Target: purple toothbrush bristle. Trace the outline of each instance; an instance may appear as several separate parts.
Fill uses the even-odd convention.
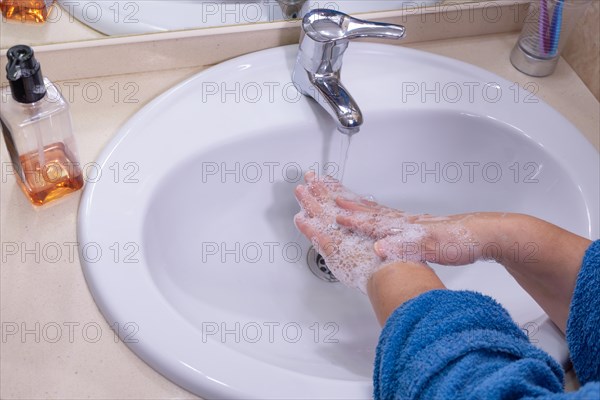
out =
[[[551,41],[549,29],[549,20],[547,0],[540,0],[540,10],[538,30],[539,38],[539,48],[543,55],[547,55],[550,51],[551,47]]]

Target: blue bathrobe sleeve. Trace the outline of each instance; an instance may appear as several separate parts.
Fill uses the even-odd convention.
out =
[[[571,305],[566,334],[570,352],[575,371],[581,383],[585,383],[593,381],[600,381],[600,240],[593,243],[586,252],[577,281]],[[600,400],[600,395],[596,398]]]
[[[600,357],[600,240],[591,245],[584,258],[574,294],[568,323],[567,336],[575,369],[582,383],[588,383],[577,392],[563,393],[563,370],[549,355],[530,344],[526,335],[512,320],[506,310],[490,297],[470,291],[435,290],[423,294],[399,307],[389,318],[382,331],[377,349],[374,370],[374,399],[600,399],[599,369]]]

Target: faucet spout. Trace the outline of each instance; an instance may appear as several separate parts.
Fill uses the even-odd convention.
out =
[[[283,14],[286,19],[295,19],[299,17],[301,13],[304,4],[307,0],[277,0],[282,10]]]
[[[315,99],[335,120],[339,131],[350,135],[358,132],[363,122],[362,112],[355,101],[341,82],[340,77],[343,55],[348,46],[350,40],[362,37],[371,37],[399,39],[405,36],[405,30],[404,26],[366,21],[351,17],[343,13],[327,9],[314,9],[306,14],[303,19],[301,37],[297,59],[292,76],[292,81],[300,92]]]
[[[348,92],[338,78],[330,76],[315,79],[313,84],[316,90],[317,101],[337,120],[337,129],[342,133],[350,135],[358,132],[363,121],[362,113],[358,105],[353,98]]]
[[[301,68],[294,72],[294,78],[296,86],[303,94],[313,98],[336,122],[337,129],[342,133],[350,135],[358,132],[363,121],[362,113],[357,103],[343,85],[340,80],[335,74],[321,75],[313,75]]]

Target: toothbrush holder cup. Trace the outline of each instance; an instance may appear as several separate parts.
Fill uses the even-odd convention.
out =
[[[527,75],[541,77],[553,74],[562,51],[572,31],[589,5],[593,0],[532,0],[529,7],[519,39],[511,51],[510,60],[514,67]]]

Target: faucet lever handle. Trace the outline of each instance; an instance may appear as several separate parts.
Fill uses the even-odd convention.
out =
[[[364,37],[371,37],[395,39],[399,39],[405,37],[405,27],[400,25],[367,21],[355,18],[343,13],[334,10],[326,9],[313,9],[304,16],[302,24],[305,34],[315,41],[323,43],[341,40],[347,40]]]

